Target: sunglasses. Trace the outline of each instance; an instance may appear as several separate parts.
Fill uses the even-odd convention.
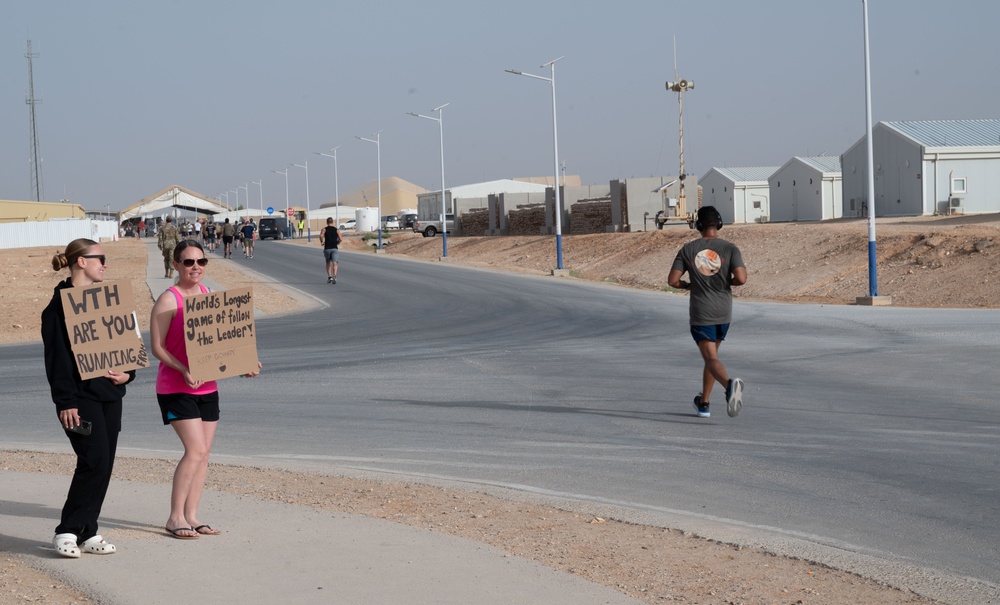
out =
[[[91,259],[91,258],[95,259],[99,259],[101,265],[106,265],[106,255],[101,254],[99,255],[82,255],[81,258]]]
[[[189,268],[194,266],[196,262],[199,266],[203,267],[207,265],[209,261],[209,259],[203,257],[198,259],[190,259],[190,258],[180,261],[184,266]]]

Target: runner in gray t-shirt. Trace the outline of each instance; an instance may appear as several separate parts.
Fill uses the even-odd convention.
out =
[[[738,378],[730,379],[725,367],[718,358],[718,350],[728,331],[732,316],[732,286],[746,284],[747,274],[739,247],[718,237],[718,231],[722,226],[722,217],[712,205],[698,209],[696,227],[703,236],[684,245],[678,253],[668,276],[668,285],[674,288],[690,290],[690,318],[691,332],[705,363],[703,374],[703,390],[693,401],[699,417],[710,417],[709,399],[715,380],[726,387],[727,412],[730,417],[738,416],[742,406],[743,381]],[[689,282],[680,281],[685,271],[688,275]]]

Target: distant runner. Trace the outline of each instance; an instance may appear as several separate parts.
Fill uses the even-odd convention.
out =
[[[240,229],[241,235],[241,239],[243,243],[244,255],[247,258],[253,258],[254,238],[256,229],[254,223],[251,221],[246,221]]]
[[[326,269],[328,276],[328,283],[333,284],[337,284],[337,278],[339,249],[338,248],[342,240],[340,233],[335,225],[333,217],[328,217],[327,221],[327,225],[320,233],[319,241],[324,248],[324,255],[326,262]]]
[[[229,218],[226,218],[222,226],[222,238],[224,249],[224,258],[232,258],[232,249],[234,237],[236,232],[235,227],[231,222]]]

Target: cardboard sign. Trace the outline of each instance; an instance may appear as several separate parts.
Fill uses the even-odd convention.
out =
[[[131,288],[127,282],[115,282],[110,281],[96,283],[90,286],[61,289],[61,297],[66,324],[77,369],[84,380],[107,375],[110,370],[120,372],[148,367],[149,363],[147,351],[139,329]]]
[[[204,381],[213,380],[245,374],[258,370],[258,360],[254,319],[254,304],[252,287],[216,291],[183,298],[184,337],[190,372],[193,378]]]

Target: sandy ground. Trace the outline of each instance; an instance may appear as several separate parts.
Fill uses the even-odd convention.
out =
[[[323,476],[212,464],[208,488],[321,509],[358,513],[483,541],[510,552],[617,589],[646,603],[757,604],[922,604],[935,602],[860,576],[800,560],[708,541],[676,530],[623,523],[568,510],[506,500],[470,491],[455,491],[420,484],[382,483],[336,476]],[[895,305],[931,307],[994,307],[998,306],[1000,216],[886,221],[878,223],[879,295],[890,295]],[[817,224],[726,226],[722,235],[740,245],[748,266],[749,283],[737,292],[741,297],[847,305],[868,292],[866,223],[860,220]],[[564,264],[573,278],[612,282],[631,287],[666,290],[666,276],[677,247],[697,234],[685,228],[674,227],[661,231],[564,237]],[[39,316],[57,280],[49,262],[55,248],[0,250],[0,266],[8,284],[0,294],[0,344],[38,340]],[[547,273],[556,266],[553,237],[450,237],[448,261],[508,271]],[[0,604],[92,602],[87,596],[31,566],[31,560],[0,554]],[[144,330],[153,297],[145,283],[146,247],[131,240],[104,244],[110,259],[106,279],[131,280]],[[0,470],[72,474],[73,455],[6,451]],[[169,483],[174,461],[119,458],[115,471],[116,480]],[[390,235],[387,252],[432,260],[441,256],[441,240],[403,232]],[[254,283],[258,303],[269,313],[294,312],[296,303],[264,284]],[[253,282],[233,262],[218,261],[209,266],[210,276],[226,288]],[[364,249],[360,236],[347,236],[345,248]]]
[[[877,223],[878,294],[891,296],[893,305],[919,307],[995,307],[1000,305],[1000,214],[974,217],[881,219]],[[847,305],[868,294],[868,224],[860,219],[814,223],[762,224],[725,226],[719,235],[739,245],[748,269],[748,284],[734,290],[736,297]],[[683,226],[671,226],[661,231],[570,236],[563,236],[564,266],[573,277],[649,289],[667,289],[666,278],[678,247],[699,234]],[[556,266],[556,253],[553,236],[520,236],[516,237],[450,237],[448,243],[448,261],[498,269],[547,274]],[[441,257],[441,239],[405,233],[393,236],[387,252],[432,260]]]

